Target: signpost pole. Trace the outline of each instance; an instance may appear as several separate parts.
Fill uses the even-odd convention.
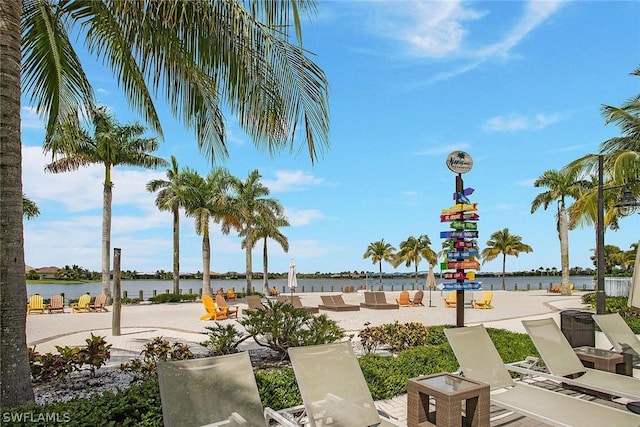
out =
[[[456,292],[456,327],[464,327],[464,289],[458,289]],[[461,203],[459,199],[459,195],[461,195],[464,189],[464,185],[461,172],[456,175],[455,185],[456,199],[456,204]],[[456,272],[464,274],[465,269],[457,269]],[[457,279],[458,282],[464,282],[464,280]],[[464,259],[458,258],[461,262]]]

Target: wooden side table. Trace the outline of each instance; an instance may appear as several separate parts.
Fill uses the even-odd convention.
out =
[[[415,378],[408,380],[407,427],[424,427],[428,426],[449,427],[469,426],[474,427],[489,427],[490,386],[486,384],[449,373],[440,373],[432,375]],[[430,396],[435,399],[435,412],[430,412]]]
[[[633,367],[629,357],[623,354],[608,350],[601,349],[588,346],[583,346],[574,348],[575,353],[582,362],[585,367],[591,368],[624,375],[631,376]]]

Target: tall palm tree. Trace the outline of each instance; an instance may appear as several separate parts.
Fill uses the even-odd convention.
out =
[[[45,171],[56,173],[74,171],[80,168],[94,164],[104,165],[102,235],[102,291],[110,302],[111,298],[110,283],[110,261],[112,188],[113,184],[111,177],[112,169],[117,166],[129,166],[149,168],[156,168],[168,164],[164,159],[154,156],[150,153],[157,150],[159,145],[155,138],[144,138],[140,136],[146,131],[141,124],[120,125],[112,115],[108,113],[105,107],[95,107],[90,110],[91,119],[93,130],[93,138],[86,129],[73,126],[69,128],[59,127],[49,140],[45,142],[45,150],[53,152],[54,161],[45,167]]]
[[[29,220],[35,218],[40,215],[40,211],[38,205],[27,197],[23,195],[23,202],[22,204],[23,208],[23,212],[24,218]]]
[[[291,224],[283,213],[279,214],[275,213],[275,221],[268,221],[261,217],[257,217],[256,226],[254,232],[255,240],[256,244],[259,239],[263,239],[263,293],[267,293],[269,288],[268,285],[268,249],[267,245],[268,239],[273,239],[281,246],[285,253],[289,251],[289,244],[288,239],[280,230],[281,227],[287,227]]]
[[[245,251],[247,294],[252,293],[252,250],[255,246],[257,240],[256,229],[258,218],[262,221],[268,224],[275,224],[277,218],[283,214],[283,207],[277,199],[267,197],[270,193],[270,189],[260,182],[261,176],[257,168],[248,174],[246,180],[233,179],[232,184],[234,195],[231,203],[234,216],[237,222],[241,224],[239,231],[241,237],[244,237],[242,244]]]
[[[384,241],[382,238],[381,240],[373,242],[368,245],[367,249],[363,255],[363,259],[371,258],[373,264],[379,263],[379,281],[382,285],[382,261],[388,262],[393,265],[395,254],[395,248],[391,244]]]
[[[212,295],[210,279],[211,266],[210,225],[211,221],[218,222],[222,220],[233,221],[233,217],[228,216],[229,195],[228,193],[231,182],[231,176],[225,168],[218,167],[213,169],[205,179],[195,171],[188,168],[184,170],[182,180],[184,184],[185,199],[184,206],[187,216],[194,218],[196,234],[202,236],[203,284],[202,295]],[[223,232],[228,232],[223,226]]]
[[[496,258],[501,254],[503,255],[502,264],[502,290],[506,289],[505,281],[506,267],[506,256],[514,256],[518,257],[519,253],[523,252],[528,253],[533,251],[532,247],[522,242],[521,236],[510,234],[508,227],[504,229],[493,233],[487,243],[487,247],[481,251],[481,256],[484,263],[491,261]]]
[[[569,282],[569,240],[568,236],[569,226],[569,221],[566,203],[567,198],[578,199],[582,193],[585,183],[577,178],[579,175],[577,170],[571,168],[560,170],[549,170],[544,172],[534,183],[535,188],[544,187],[549,189],[537,195],[532,202],[531,207],[531,213],[533,213],[541,206],[546,210],[552,202],[557,202],[556,221],[556,228],[560,242],[561,256],[562,284],[562,295],[570,295]]]
[[[166,173],[166,180],[158,179],[149,181],[146,186],[147,191],[152,192],[158,192],[155,202],[160,211],[168,211],[172,213],[173,219],[173,294],[179,294],[180,250],[179,230],[180,226],[180,209],[185,203],[184,185],[181,181],[181,176],[176,158],[172,154],[170,167]]]
[[[602,107],[602,113],[605,117],[606,123],[614,123],[618,125],[622,132],[622,136],[612,138],[604,142],[601,148],[603,153],[608,154],[626,150],[640,152],[640,93],[634,96],[621,106],[617,107],[606,105]],[[640,77],[640,66],[631,73],[631,75]]]
[[[407,239],[399,244],[399,250],[395,257],[395,264],[396,266],[403,262],[404,262],[406,267],[410,267],[413,264],[415,268],[415,281],[418,282],[418,267],[421,260],[424,259],[431,265],[437,264],[437,253],[430,247],[431,241],[427,235],[422,235],[417,238],[413,236],[408,237]]]
[[[308,58],[302,46],[301,16],[315,13],[316,1],[259,1],[246,6],[241,0],[222,0],[210,2],[148,0],[141,2],[95,0],[91,1],[0,0],[0,62],[3,68],[0,90],[3,94],[3,113],[0,119],[3,146],[0,161],[0,198],[3,208],[0,264],[2,295],[11,295],[0,302],[0,319],[4,329],[0,342],[0,382],[3,386],[0,401],[2,407],[21,405],[33,400],[29,374],[24,325],[26,318],[26,289],[21,201],[22,185],[20,123],[21,80],[27,97],[47,122],[47,135],[52,134],[61,117],[93,103],[93,93],[71,41],[70,33],[85,41],[88,51],[113,72],[131,106],[139,112],[153,130],[161,134],[160,122],[153,102],[155,95],[169,102],[171,111],[196,132],[199,147],[209,156],[226,156],[225,129],[221,103],[225,105],[257,144],[274,152],[293,145],[299,131],[313,162],[317,157],[317,152],[328,145],[328,88],[323,71]],[[293,29],[300,44],[290,43],[290,33]]]

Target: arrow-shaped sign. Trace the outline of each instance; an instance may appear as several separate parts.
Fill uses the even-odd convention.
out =
[[[441,263],[441,270],[474,269],[479,269],[480,265],[478,261],[467,260],[463,261],[449,261]]]
[[[482,282],[474,281],[467,281],[463,282],[443,282],[442,284],[444,290],[473,290],[480,289]]]
[[[456,280],[473,280],[475,277],[475,273],[471,272],[466,273],[458,272],[447,272],[443,273],[443,279]]]
[[[479,215],[476,213],[454,213],[452,214],[442,215],[440,216],[441,220],[441,222],[446,222],[459,220],[472,221],[479,220]]]
[[[461,230],[477,230],[477,223],[472,222],[460,221],[453,221],[449,224],[452,229]]]
[[[440,213],[444,215],[456,213],[467,212],[477,211],[477,203],[471,203],[469,204],[456,204],[452,206],[450,208],[442,209]]]
[[[441,239],[450,238],[478,238],[478,231],[458,230],[454,231],[448,231],[440,232],[440,237]]]
[[[457,240],[453,241],[453,239],[450,244],[450,248],[455,249],[477,248],[477,245],[475,241],[461,240]]]
[[[469,257],[475,256],[478,254],[478,250],[468,250],[466,251],[448,251],[447,254],[447,259],[451,260],[464,259],[471,258]]]
[[[470,188],[465,188],[462,192],[462,193],[464,196],[468,196],[474,193],[474,189],[469,187]],[[458,200],[456,199],[457,193],[454,192],[453,195],[453,200]]]

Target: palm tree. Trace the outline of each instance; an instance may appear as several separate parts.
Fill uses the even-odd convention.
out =
[[[196,235],[202,235],[203,284],[202,295],[212,295],[210,279],[211,268],[210,221],[218,222],[222,220],[233,221],[233,217],[228,216],[229,196],[228,192],[231,182],[231,176],[225,168],[214,168],[205,179],[195,171],[188,168],[183,172],[184,193],[185,197],[184,206],[187,216],[194,218]],[[223,226],[223,232],[228,232]]]
[[[255,240],[256,244],[259,239],[263,239],[263,293],[267,293],[269,288],[268,285],[268,252],[267,243],[268,239],[273,239],[281,246],[285,253],[289,251],[289,243],[287,237],[278,229],[281,227],[288,227],[290,224],[284,214],[275,214],[275,221],[267,221],[262,217],[258,217],[256,221],[256,226],[254,232]]]
[[[155,168],[167,165],[166,161],[149,153],[157,150],[159,145],[155,138],[141,138],[146,129],[139,124],[121,125],[108,113],[105,107],[97,107],[90,110],[93,132],[93,137],[84,129],[76,127],[64,128],[59,127],[49,140],[45,144],[44,149],[52,152],[54,156],[54,161],[45,167],[45,171],[56,173],[74,171],[80,168],[94,164],[104,164],[105,175],[103,187],[102,250],[102,292],[107,296],[108,304],[111,300],[110,283],[110,260],[112,191],[113,183],[111,179],[112,169],[117,166],[131,166],[149,168]]]
[[[556,223],[556,227],[560,243],[561,253],[562,287],[562,295],[570,295],[569,282],[569,243],[568,239],[569,221],[566,204],[566,198],[571,197],[578,200],[586,183],[578,180],[578,171],[572,168],[560,170],[549,170],[544,172],[534,183],[535,187],[545,187],[549,189],[537,195],[532,202],[531,207],[531,213],[533,213],[541,206],[546,210],[552,202],[557,202]]]
[[[247,293],[251,294],[253,289],[252,284],[252,251],[258,239],[256,232],[256,226],[259,217],[265,224],[275,224],[277,218],[283,216],[283,207],[277,199],[267,197],[270,193],[270,189],[260,182],[261,176],[257,168],[249,173],[245,181],[237,179],[232,179],[232,185],[234,193],[231,204],[233,213],[232,214],[241,226],[239,229],[240,236],[244,238],[242,242],[242,246],[245,250]]]
[[[518,257],[519,253],[522,252],[528,253],[534,250],[528,245],[522,242],[521,236],[514,235],[510,234],[508,227],[504,229],[493,233],[487,243],[487,247],[481,251],[481,256],[483,260],[483,264],[497,258],[498,255],[502,254],[503,258],[502,263],[502,290],[506,289],[505,283],[506,265],[506,256],[509,255]],[[539,271],[542,271],[542,267],[540,267]]]
[[[626,150],[640,152],[640,94],[637,94],[621,106],[617,107],[606,105],[602,107],[602,113],[605,117],[606,123],[616,123],[620,128],[623,135],[619,137],[615,137],[608,140],[603,143],[601,148],[604,155]],[[631,75],[640,77],[640,66],[631,73]]]
[[[27,197],[23,195],[23,202],[22,204],[23,208],[23,212],[24,218],[29,220],[35,218],[40,215],[40,211],[38,205]]]
[[[381,285],[382,283],[382,261],[388,262],[393,264],[395,256],[395,248],[391,244],[384,241],[382,238],[381,240],[373,242],[369,244],[366,251],[363,255],[363,259],[371,258],[373,264],[379,263],[379,279]]]
[[[160,211],[168,211],[172,213],[173,217],[173,294],[179,294],[180,248],[179,232],[180,222],[180,209],[185,203],[184,185],[181,181],[181,177],[176,158],[172,154],[171,159],[171,166],[166,173],[167,180],[157,179],[149,181],[146,186],[147,191],[152,192],[158,192],[155,202]]]
[[[425,259],[431,265],[437,264],[437,253],[430,248],[431,241],[427,235],[422,235],[417,238],[413,236],[408,237],[406,240],[401,242],[399,246],[400,249],[396,255],[394,261],[396,266],[403,262],[407,268],[414,264],[415,268],[415,281],[418,282],[418,267],[421,259]]]
[[[47,136],[52,134],[60,119],[93,103],[93,93],[69,34],[84,40],[89,52],[114,73],[129,102],[142,116],[153,130],[162,134],[154,103],[155,94],[169,102],[171,111],[196,132],[199,147],[210,157],[226,155],[224,119],[221,104],[225,104],[258,146],[266,147],[273,152],[293,145],[299,131],[313,162],[317,157],[317,151],[328,145],[328,119],[327,83],[323,71],[308,57],[302,45],[289,43],[291,30],[301,40],[301,15],[315,12],[316,2],[279,2],[263,1],[253,8],[238,0],[208,2],[147,0],[141,4],[125,1],[87,1],[0,0],[0,38],[3,42],[0,57],[3,68],[0,90],[3,95],[3,112],[0,123],[3,140],[3,154],[0,158],[0,197],[3,207],[3,228],[0,237],[0,248],[12,248],[0,257],[2,293],[11,296],[0,301],[1,323],[5,329],[0,340],[0,382],[3,386],[0,401],[2,407],[16,406],[32,401],[24,323],[26,319],[26,290],[21,200],[22,186],[20,123],[21,80],[24,84],[25,95],[47,121]]]

